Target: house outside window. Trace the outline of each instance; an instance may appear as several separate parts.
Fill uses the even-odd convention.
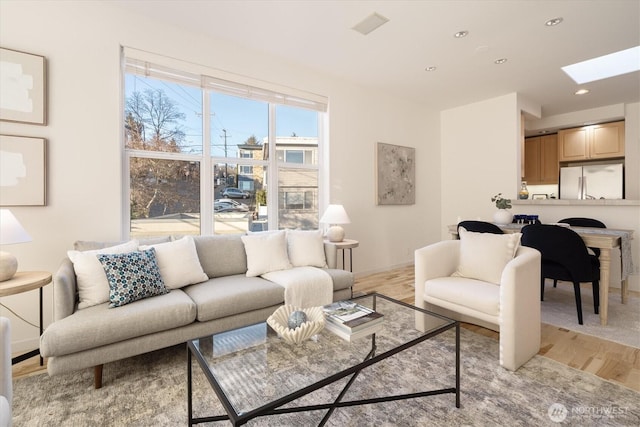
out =
[[[186,234],[217,234],[288,228],[312,229],[318,227],[320,174],[319,152],[324,141],[319,132],[326,113],[326,101],[305,99],[263,89],[256,90],[239,83],[193,72],[187,63],[184,69],[168,68],[162,64],[163,58],[157,56],[158,63],[136,59],[137,50],[124,47],[124,178],[126,187],[124,235],[134,237]],[[153,54],[143,53],[143,58]]]

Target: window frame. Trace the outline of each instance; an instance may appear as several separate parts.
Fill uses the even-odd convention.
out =
[[[323,165],[329,161],[325,154],[328,141],[325,137],[328,124],[327,111],[328,101],[326,97],[241,76],[123,46],[121,50],[121,97],[120,108],[122,167],[122,238],[131,238],[131,187],[130,172],[132,158],[150,158],[168,160],[198,162],[200,166],[200,235],[213,235],[215,230],[215,222],[213,206],[215,185],[213,177],[214,165],[218,163],[234,163],[239,170],[239,166],[263,166],[268,178],[266,186],[268,199],[268,229],[278,229],[278,200],[279,186],[278,173],[281,168],[296,169],[311,169],[317,171],[318,213],[319,220],[328,180]],[[176,153],[130,149],[126,145],[125,117],[126,97],[126,75],[135,69],[145,76],[180,84],[199,87],[202,95],[202,154]],[[268,102],[268,131],[269,151],[267,161],[242,157],[220,157],[211,155],[210,95],[213,91],[247,99],[261,100]],[[306,153],[302,148],[303,163],[278,162],[276,155],[276,108],[279,104],[317,111],[317,160],[315,165],[305,163]]]

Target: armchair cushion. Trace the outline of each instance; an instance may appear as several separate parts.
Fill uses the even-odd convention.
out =
[[[491,316],[499,316],[500,312],[500,287],[492,283],[460,277],[443,277],[430,280],[424,290],[424,296],[427,301],[434,299],[440,301],[444,305],[450,303],[458,307],[461,306],[471,309],[473,312],[478,311],[485,313]]]
[[[507,263],[513,259],[520,243],[521,233],[506,234],[500,235],[489,233],[477,233],[468,231],[460,226],[459,233],[461,243],[459,263],[457,270],[454,275],[488,282],[499,285],[501,280],[502,273]]]

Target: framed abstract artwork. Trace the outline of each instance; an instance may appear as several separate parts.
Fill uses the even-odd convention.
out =
[[[0,206],[44,206],[46,202],[46,140],[42,138],[0,135]]]
[[[0,48],[0,120],[45,125],[46,121],[46,62],[45,57],[8,49]]]
[[[377,205],[410,205],[415,204],[415,148],[381,143],[377,143],[376,150],[376,189]]]

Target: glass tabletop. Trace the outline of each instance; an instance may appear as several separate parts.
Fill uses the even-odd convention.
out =
[[[360,304],[384,314],[382,326],[374,335],[358,338],[350,342],[336,335],[325,328],[314,337],[298,345],[286,343],[265,322],[206,337],[191,341],[190,346],[194,354],[208,370],[207,374],[224,406],[230,405],[238,415],[253,411],[277,401],[294,400],[296,394],[300,396],[340,377],[349,375],[358,367],[376,362],[449,329],[455,325],[455,321],[379,294],[372,294],[352,299]],[[420,311],[430,318],[431,329],[421,333],[415,327],[415,311]]]

